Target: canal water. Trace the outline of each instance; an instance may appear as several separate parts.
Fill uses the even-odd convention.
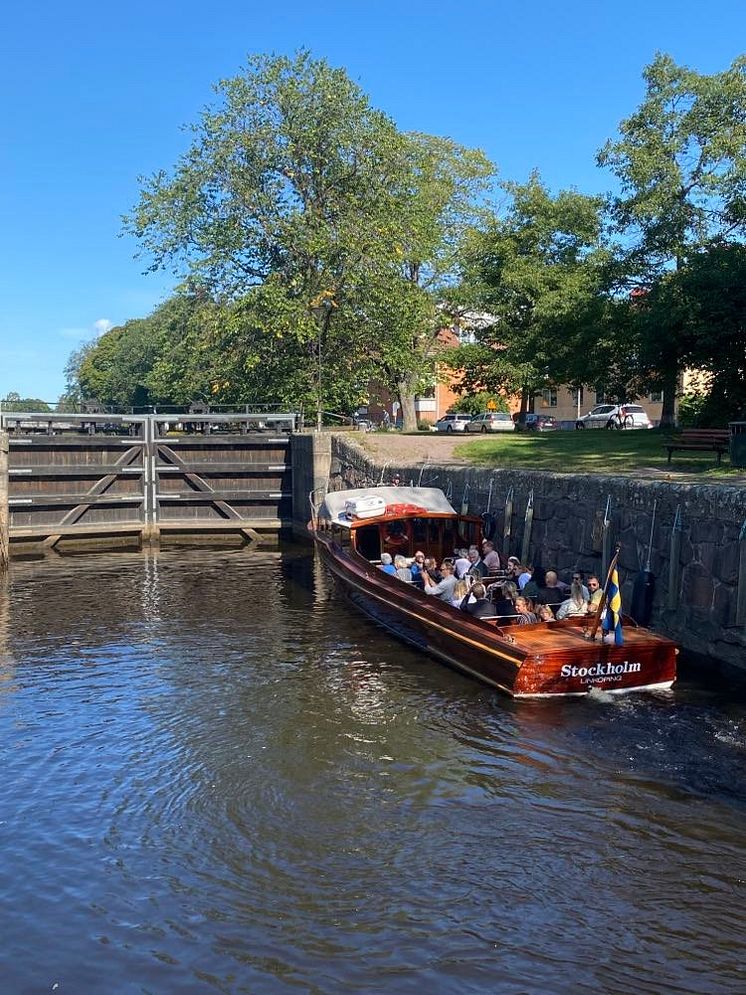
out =
[[[746,807],[746,696],[689,678],[672,693],[518,704],[396,643],[347,609],[306,547],[278,551],[126,554],[15,562],[0,601],[0,937],[0,990],[4,993],[386,993],[743,992]]]

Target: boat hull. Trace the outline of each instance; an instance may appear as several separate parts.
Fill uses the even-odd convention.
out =
[[[545,697],[583,695],[598,689],[612,693],[669,688],[676,677],[676,646],[669,640],[633,625],[625,629],[625,646],[616,646],[588,640],[581,620],[499,628],[494,622],[475,618],[376,569],[356,553],[342,549],[322,533],[313,533],[320,555],[353,605],[373,620],[423,652],[514,697]]]

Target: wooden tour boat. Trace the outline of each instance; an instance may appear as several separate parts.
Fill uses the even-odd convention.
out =
[[[404,640],[448,664],[518,698],[586,694],[594,689],[622,692],[670,688],[675,679],[677,648],[671,640],[638,626],[630,617],[622,616],[624,643],[619,645],[605,636],[592,615],[524,625],[508,625],[500,618],[478,618],[379,569],[382,552],[412,557],[418,549],[441,560],[458,548],[481,543],[482,518],[456,513],[440,489],[420,487],[374,487],[327,493],[319,507],[311,495],[312,519],[308,527],[323,560],[354,606]],[[348,514],[349,502],[355,502],[357,515]]]

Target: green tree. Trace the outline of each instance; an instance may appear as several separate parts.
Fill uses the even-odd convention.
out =
[[[369,354],[360,321],[359,291],[372,272],[384,270],[391,252],[392,180],[404,160],[404,140],[388,117],[371,107],[367,98],[345,73],[301,51],[295,58],[260,56],[251,59],[244,73],[217,85],[218,107],[206,111],[193,129],[194,141],[170,175],[160,171],[145,183],[138,206],[124,224],[140,239],[155,268],[172,265],[221,300],[253,299],[246,304],[269,333],[295,338],[307,385],[313,385],[320,412],[348,367],[348,358],[337,363],[343,351],[356,356],[358,370]]]
[[[33,398],[22,398],[18,392],[8,392],[4,398],[0,399],[0,411],[7,412],[49,412],[51,409],[47,403],[39,399]]]
[[[663,275],[645,296],[639,319],[642,335],[654,341],[656,336],[675,335],[677,353],[683,365],[705,375],[707,390],[695,408],[699,424],[721,427],[729,420],[743,416],[746,411],[746,245],[732,243],[714,245],[692,254],[680,268]],[[691,416],[694,398],[690,398],[688,409]]]
[[[620,124],[620,138],[605,145],[598,155],[598,164],[609,167],[621,183],[621,193],[610,205],[615,223],[624,240],[624,277],[619,284],[642,286],[650,293],[669,271],[684,266],[688,258],[708,246],[740,235],[746,223],[746,57],[739,57],[726,71],[708,76],[678,65],[668,56],[660,53],[644,71],[646,94],[638,110]],[[639,341],[638,356],[646,365],[651,383],[664,389],[663,424],[672,424],[677,383],[685,362],[683,326],[673,326],[670,317],[657,328],[648,321],[642,323],[646,338]]]
[[[432,378],[437,363],[448,349],[440,334],[458,313],[458,302],[454,290],[462,275],[465,241],[469,233],[487,217],[483,203],[495,166],[478,150],[467,149],[448,139],[421,134],[407,135],[402,162],[391,187],[395,195],[395,212],[389,222],[389,234],[394,250],[392,262],[373,272],[370,286],[362,288],[361,300],[366,311],[366,324],[377,343],[376,362],[378,379],[399,398],[404,431],[416,430],[415,394]]]
[[[476,341],[457,350],[452,361],[462,374],[461,388],[469,393],[479,389],[521,394],[523,410],[532,405],[534,394],[544,387],[562,384],[582,384],[609,362],[603,325],[608,318],[604,282],[610,255],[603,243],[602,199],[564,190],[553,197],[535,172],[525,184],[505,183],[504,188],[512,200],[504,217],[495,217],[486,231],[475,234],[470,249],[471,262],[462,292],[474,306],[491,314],[493,321],[475,333]]]

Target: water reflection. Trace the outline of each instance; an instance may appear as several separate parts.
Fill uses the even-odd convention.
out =
[[[746,711],[742,701],[689,684],[667,696],[600,697],[583,701],[515,703],[394,642],[344,606],[307,548],[280,551],[147,553],[14,564],[8,598],[0,591],[0,743],[4,760],[0,815],[6,859],[0,867],[0,894],[14,915],[6,918],[2,959],[5,984],[10,991],[49,989],[56,982],[70,990],[313,992],[504,991],[724,992],[740,990],[741,907],[734,901],[744,878],[743,820]]]

